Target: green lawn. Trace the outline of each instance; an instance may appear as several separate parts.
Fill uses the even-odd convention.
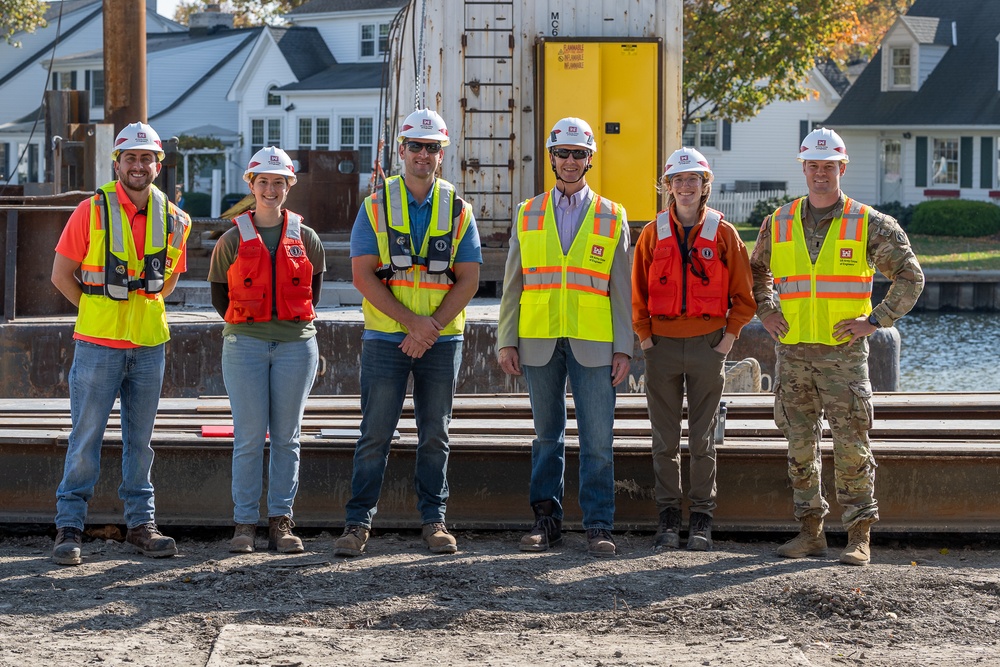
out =
[[[996,237],[968,238],[919,235],[910,235],[910,241],[923,268],[928,269],[959,270],[1000,270],[1000,238]],[[736,224],[737,230],[751,252],[756,240],[758,229],[747,224]]]

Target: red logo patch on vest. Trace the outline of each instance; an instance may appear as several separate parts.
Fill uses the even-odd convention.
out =
[[[595,244],[592,248],[591,252],[592,256],[603,257],[604,253],[604,247],[599,245]]]
[[[840,250],[840,257],[843,259],[853,259],[853,249],[849,248],[845,248]]]

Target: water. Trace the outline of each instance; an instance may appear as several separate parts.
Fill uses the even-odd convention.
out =
[[[901,367],[900,390],[907,392],[938,391],[985,391],[1000,392],[1000,373],[997,368],[1000,343],[1000,313],[958,313],[912,312],[895,323],[901,338]]]

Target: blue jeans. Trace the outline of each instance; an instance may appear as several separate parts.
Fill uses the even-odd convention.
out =
[[[230,333],[224,337],[222,355],[223,378],[229,396],[234,424],[234,437],[232,475],[232,493],[234,504],[234,523],[257,524],[259,517],[259,509],[263,486],[263,465],[265,438],[270,437],[268,476],[267,517],[291,516],[293,503],[298,487],[300,456],[300,428],[306,400],[314,382],[318,365],[318,345],[315,337],[293,342],[276,342]]]
[[[164,373],[164,345],[126,349],[117,349],[77,340],[69,378],[72,427],[64,467],[64,475],[57,491],[55,526],[83,529],[87,513],[87,506],[99,478],[101,449],[107,424],[116,399],[120,395],[122,444],[122,480],[119,491],[127,527],[132,528],[154,520],[154,492],[150,476],[154,455],[150,444]]]
[[[415,487],[422,524],[444,522],[448,496],[447,469],[449,450],[448,432],[462,349],[462,340],[437,342],[419,359],[410,358],[400,350],[396,341],[365,340],[362,345],[360,385],[362,414],[361,435],[355,449],[351,498],[346,507],[346,523],[370,528],[380,495],[392,437],[401,415],[409,376],[413,375],[413,400],[418,439],[415,468]]]
[[[568,377],[572,389],[579,434],[580,460],[579,477],[580,481],[579,498],[585,529],[598,528],[612,530],[614,525],[615,491],[613,460],[613,430],[616,395],[611,380],[611,366],[587,367],[576,361],[567,339],[559,339],[549,362],[544,366],[522,366],[529,394],[536,434],[532,444],[532,468],[529,499],[532,506],[539,502],[552,500],[556,503],[555,518],[562,519],[564,489],[566,409],[566,385]]]

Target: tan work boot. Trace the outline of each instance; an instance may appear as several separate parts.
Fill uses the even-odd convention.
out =
[[[840,556],[840,562],[846,564],[862,566],[868,565],[870,561],[870,526],[874,522],[866,518],[858,521],[848,529],[848,543],[845,549]]]
[[[778,555],[789,558],[802,558],[808,556],[825,556],[827,552],[827,543],[823,528],[823,518],[810,515],[802,518],[800,533],[791,540],[780,546],[777,550]]]
[[[364,551],[370,532],[368,528],[358,525],[346,525],[343,533],[335,542],[334,556],[352,557],[360,556]]]
[[[126,542],[132,545],[145,555],[156,558],[172,556],[178,554],[174,539],[161,534],[155,523],[149,522],[129,529],[126,535]]]
[[[229,548],[229,552],[234,553],[253,553],[254,547],[256,528],[256,524],[236,524],[233,537],[230,541]]]
[[[304,549],[301,539],[291,533],[294,525],[291,517],[287,516],[269,517],[268,546],[268,550],[276,550],[281,553],[302,553]]]
[[[535,518],[535,523],[531,531],[521,538],[519,545],[520,551],[537,552],[546,551],[551,547],[560,544],[562,540],[561,528],[562,520],[554,518],[555,504],[552,500],[536,503],[533,507]]]
[[[433,553],[439,553],[448,554],[457,552],[457,544],[455,538],[450,533],[444,523],[437,522],[422,525],[422,537],[429,549]]]

